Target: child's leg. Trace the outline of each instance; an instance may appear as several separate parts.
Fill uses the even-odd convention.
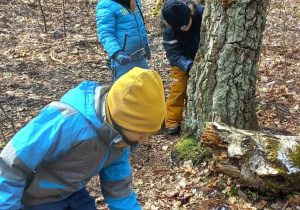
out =
[[[95,201],[93,197],[89,195],[88,191],[84,188],[74,193],[65,199],[57,202],[54,202],[37,205],[24,205],[24,206],[23,210],[84,210],[96,210]]]
[[[95,201],[93,197],[89,195],[88,190],[87,192],[86,188],[84,188],[74,193],[66,199],[69,204],[71,210],[96,210]]]
[[[182,113],[184,106],[184,101],[186,97],[187,86],[188,74],[183,70],[175,66],[176,67],[173,67],[171,71],[172,83],[170,89],[170,94],[166,102],[167,107],[166,128],[175,127],[176,127],[180,126],[183,119],[182,114]]]
[[[52,209],[59,210],[67,210],[69,209],[69,205],[66,200],[62,200],[62,201],[48,203],[37,205],[24,205],[23,209],[21,210],[54,210]]]

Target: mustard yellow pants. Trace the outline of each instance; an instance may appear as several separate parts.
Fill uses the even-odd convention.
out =
[[[175,66],[171,69],[171,73],[172,83],[170,87],[170,94],[166,101],[167,110],[166,123],[165,121],[166,127],[166,128],[180,126],[183,119],[182,113],[185,105],[185,102],[187,94],[187,83],[189,75],[183,70]]]

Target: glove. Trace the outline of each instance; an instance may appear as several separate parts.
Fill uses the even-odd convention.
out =
[[[120,52],[116,52],[113,57],[114,57],[114,58],[119,64],[123,66],[124,65],[128,64],[128,63],[132,62],[132,60],[125,52],[119,51]]]
[[[149,60],[151,59],[151,52],[150,48],[148,44],[145,44],[144,50],[145,48],[145,54],[143,56]]]
[[[183,67],[184,72],[185,70],[188,74],[191,69],[193,65],[193,60],[189,59],[185,59],[187,60],[181,61],[181,62],[184,68]]]

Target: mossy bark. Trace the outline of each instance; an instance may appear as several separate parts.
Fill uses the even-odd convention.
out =
[[[156,6],[152,12],[152,15],[156,15],[160,14],[161,9],[165,1],[166,3],[166,0],[157,0],[157,2]]]
[[[157,2],[156,6],[152,12],[152,15],[156,15],[160,14],[161,9],[164,3],[165,2],[168,0],[157,0]],[[196,4],[196,2],[200,5],[205,5],[205,0],[196,0],[198,1],[193,0],[195,1]]]
[[[257,67],[260,55],[262,42],[262,34],[265,27],[267,6],[269,1],[265,0],[260,1],[254,0],[212,0],[206,2],[204,15],[202,25],[200,46],[192,69],[188,87],[188,98],[186,120],[184,128],[184,137],[191,136],[199,139],[203,133],[206,122],[221,122],[241,129],[258,130],[258,124],[255,111],[255,99]]]
[[[215,123],[208,123],[200,141],[210,148],[213,155],[213,160],[211,168],[216,171],[238,179],[240,184],[255,188],[267,194],[274,195],[281,193],[288,194],[294,192],[300,191],[300,160],[298,159],[300,155],[300,136],[287,136],[275,135],[254,131],[243,130]]]

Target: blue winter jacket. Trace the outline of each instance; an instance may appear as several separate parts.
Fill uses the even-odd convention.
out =
[[[182,69],[187,72],[189,71],[192,66],[193,62],[199,46],[200,40],[200,31],[203,13],[205,7],[199,6],[195,8],[199,11],[192,17],[192,25],[189,31],[186,32],[173,30],[173,29],[169,27],[165,27],[163,39],[163,44],[165,51],[166,49],[166,54],[167,58],[172,66],[176,66]]]
[[[105,101],[109,86],[100,86],[93,82],[85,81],[75,88],[67,92],[62,98],[60,102],[53,102],[42,110],[38,116],[32,120],[12,138],[0,154],[0,209],[20,209],[22,205],[35,205],[62,200],[85,186],[92,177],[100,173],[101,185],[103,196],[111,209],[141,209],[131,188],[132,172],[129,163],[129,147],[117,148],[111,146],[123,139],[106,121],[105,108]]]
[[[145,59],[142,54],[142,51],[135,53],[137,51],[145,47],[146,44],[149,44],[149,38],[148,40],[146,29],[143,20],[142,12],[142,8],[140,0],[136,0],[135,14],[132,14],[130,8],[125,5],[124,0],[99,0],[96,9],[96,16],[98,36],[101,44],[102,44],[109,56],[111,63],[111,68],[116,75],[114,75],[118,78],[130,70],[134,67],[140,67],[148,70],[148,65]],[[128,56],[132,55],[133,62],[123,66],[113,59],[113,55],[119,51],[124,51]]]

